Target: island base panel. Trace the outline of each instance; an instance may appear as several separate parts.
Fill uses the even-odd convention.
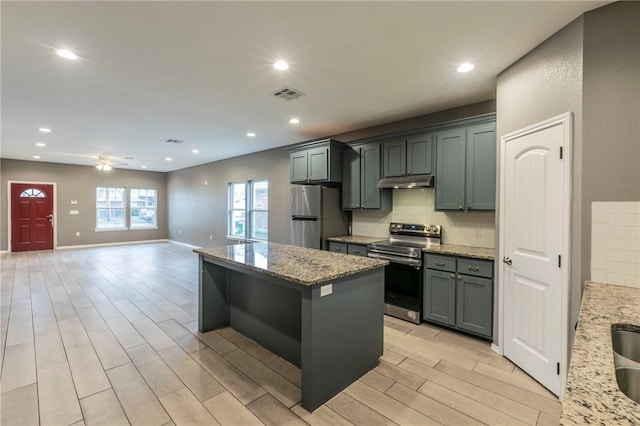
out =
[[[204,261],[199,261],[199,272],[200,276],[199,283],[198,314],[198,330],[203,333],[218,328],[224,327],[230,325],[229,320],[227,269],[223,267]]]
[[[332,286],[332,294],[321,297],[321,286],[312,287],[310,295],[303,296],[302,305],[302,363],[302,406],[311,412],[378,365],[383,352],[383,337],[384,269],[379,269],[335,282]]]
[[[272,352],[280,356],[295,365],[301,368],[301,298],[299,290],[262,281],[255,277],[234,271],[228,271],[229,289],[229,312],[230,324],[233,328]]]

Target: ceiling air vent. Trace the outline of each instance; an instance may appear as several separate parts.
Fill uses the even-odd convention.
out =
[[[293,100],[305,95],[304,93],[295,89],[284,87],[272,93],[275,96],[285,100]]]
[[[168,139],[164,142],[174,144],[181,144],[185,141],[182,140],[174,139]]]

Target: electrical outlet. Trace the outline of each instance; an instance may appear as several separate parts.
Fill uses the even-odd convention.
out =
[[[182,232],[182,230],[179,230],[179,236]]]
[[[210,240],[213,240],[213,235],[210,235]]]
[[[320,297],[328,296],[328,295],[332,294],[332,284],[328,284],[320,287]]]
[[[76,232],[75,234],[77,238],[78,237],[80,236],[80,232]]]

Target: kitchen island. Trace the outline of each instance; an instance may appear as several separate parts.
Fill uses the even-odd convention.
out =
[[[201,333],[221,327],[230,326],[300,368],[302,373],[301,405],[311,412],[377,365],[383,350],[384,267],[389,262],[379,260],[273,243],[249,243],[194,250],[199,256],[199,299],[198,328]]]

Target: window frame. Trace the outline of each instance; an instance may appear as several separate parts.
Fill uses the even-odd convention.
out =
[[[268,197],[268,178],[261,178],[244,181],[237,181],[229,182],[227,186],[227,233],[226,238],[230,240],[242,242],[263,242],[268,241],[269,232],[268,231],[268,216],[269,212]],[[255,209],[254,194],[254,189],[256,184],[265,182],[267,186],[267,209]],[[265,238],[255,237],[255,230],[253,225],[254,221],[253,219],[256,212],[261,213],[266,213],[267,217],[267,230]],[[232,187],[239,184],[243,184],[245,189],[245,198],[244,209],[233,208],[233,198]],[[233,223],[233,213],[238,211],[244,212],[245,223],[243,236],[234,235],[232,231]]]
[[[129,200],[128,204],[129,210],[127,217],[128,217],[128,230],[141,230],[158,229],[158,190],[154,188],[128,187]],[[153,207],[147,206],[142,207],[136,206],[132,206],[133,199],[132,194],[133,190],[140,191],[153,191],[155,203]],[[133,217],[132,213],[134,208],[140,210],[153,210],[153,221],[148,224],[134,224],[132,219]]]
[[[127,221],[127,188],[120,186],[100,186],[96,186],[95,213],[95,217],[96,223],[95,232],[107,232],[128,230]],[[115,227],[100,227],[99,210],[122,210],[123,218],[123,226]],[[122,207],[98,207],[98,192],[100,188],[105,189],[106,195],[106,202],[110,204],[109,189],[121,189],[123,194],[122,201]]]

